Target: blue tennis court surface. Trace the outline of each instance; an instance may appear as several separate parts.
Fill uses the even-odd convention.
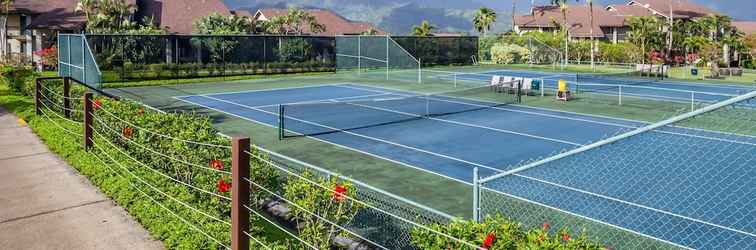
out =
[[[397,119],[416,117],[416,105],[387,105],[383,102],[370,102],[418,95],[414,93],[365,85],[347,83],[294,88],[184,96],[177,99],[271,127],[279,127],[279,104],[324,104],[356,101],[361,105],[342,105],[332,109],[325,108],[289,113],[284,120],[290,132],[308,134],[308,129],[314,126],[332,129],[348,127],[352,129],[309,136],[315,139],[465,183],[472,182],[473,167],[478,167],[483,177],[509,170],[525,160],[539,158],[585,145],[617,133],[626,132],[645,125],[645,123],[512,105],[498,106],[464,112],[373,126],[360,126],[360,122],[378,117]],[[667,178],[677,171],[672,167],[687,168],[700,158],[675,159],[667,169],[607,169],[597,165],[594,169],[576,170],[566,166],[559,168],[539,167],[525,178],[513,176],[516,180],[499,188],[543,204],[565,199],[565,192],[558,192],[556,186],[544,183],[560,183],[563,177],[577,189],[598,193],[607,190],[617,197],[640,203],[654,209],[658,207],[667,209],[663,215],[690,224],[689,233],[707,234],[716,237],[735,237],[750,245],[756,238],[740,234],[733,225],[742,225],[742,219],[756,220],[756,214],[731,216],[726,212],[737,208],[725,207],[699,208],[672,204],[688,204],[696,200],[678,200],[690,195],[695,196],[703,186],[711,193],[719,193],[717,184],[709,180],[726,180],[728,176],[708,176],[704,178],[694,178],[670,188],[668,195],[646,197],[645,193],[656,193],[626,185],[638,181],[659,182],[658,178]],[[632,206],[615,209],[629,212],[622,219],[587,203],[596,200],[583,192],[574,192],[571,202],[561,202],[559,209],[636,230],[652,237],[673,242],[682,242],[686,240],[661,234],[666,232],[653,223],[645,227],[636,225],[638,218],[659,215],[658,211],[642,207]],[[718,143],[701,143],[710,147],[697,149],[704,151],[715,150],[724,143],[744,146],[744,150],[751,150],[756,143],[756,137],[742,136],[711,131],[669,127],[646,135],[662,142],[670,135],[684,136],[690,140],[714,141]],[[745,162],[730,164],[731,171],[706,172],[724,175],[736,171],[754,172],[752,166]],[[439,101],[465,106],[481,105],[482,101],[448,97]],[[597,183],[579,180],[591,180],[594,174],[611,177],[612,181]],[[688,218],[714,218],[711,222],[700,222]],[[525,183],[535,178],[549,181]],[[726,197],[720,197],[722,205],[727,206]],[[695,228],[706,228],[706,232],[694,232]],[[532,193],[553,194],[529,197]],[[670,152],[684,149],[668,148]],[[747,192],[732,195],[749,195]],[[670,197],[680,198],[671,202]],[[732,180],[744,182],[753,180]]]

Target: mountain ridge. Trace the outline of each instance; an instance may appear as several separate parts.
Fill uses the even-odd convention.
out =
[[[252,13],[262,8],[285,8],[289,6],[312,9],[327,9],[333,11],[337,14],[353,21],[373,23],[379,28],[395,35],[405,35],[410,33],[413,26],[420,24],[423,20],[427,20],[437,27],[437,32],[455,32],[471,34],[475,33],[472,22],[476,10],[485,5],[475,0],[469,1],[447,0],[324,0],[293,0],[289,1],[251,0],[224,0],[230,9],[239,9],[248,10]],[[505,27],[509,29],[509,18],[503,17],[500,13],[499,20],[495,26],[497,28]]]

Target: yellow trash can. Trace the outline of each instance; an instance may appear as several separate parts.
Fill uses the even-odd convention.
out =
[[[567,90],[567,84],[566,80],[560,79],[558,82],[558,91],[561,92],[566,92]]]
[[[568,101],[570,98],[570,92],[568,88],[566,80],[560,79],[558,82],[558,87],[557,96],[556,96],[558,100],[564,101]]]

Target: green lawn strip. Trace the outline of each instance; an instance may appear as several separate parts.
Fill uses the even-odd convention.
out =
[[[161,240],[168,249],[198,249],[213,248],[214,244],[211,240],[194,230],[150,200],[144,197],[141,193],[131,186],[127,180],[113,173],[111,169],[118,170],[118,164],[109,164],[110,168],[106,167],[95,157],[81,146],[82,138],[78,138],[61,130],[54,122],[73,131],[81,131],[78,125],[71,123],[48,114],[52,120],[34,114],[34,106],[32,98],[11,93],[6,86],[0,84],[0,105],[27,121],[28,125],[50,149],[87,178],[105,194],[119,205],[125,209],[157,239]],[[268,241],[276,241],[289,238],[283,232],[271,225],[261,220],[253,220],[253,224],[262,229]],[[180,214],[185,215],[196,221],[202,221],[201,217],[173,201],[163,205]],[[223,236],[230,233],[226,230],[219,231],[224,225],[215,222],[203,224],[204,229],[213,234]],[[138,175],[147,180],[159,180],[164,177],[142,170]],[[174,184],[169,192],[177,192],[182,195],[191,195],[185,187]],[[153,197],[161,197],[160,193],[152,192],[146,186],[142,185],[141,189],[148,192]],[[103,160],[109,161],[104,155],[97,155]],[[128,175],[123,170],[121,174]],[[114,151],[109,154],[114,156]]]

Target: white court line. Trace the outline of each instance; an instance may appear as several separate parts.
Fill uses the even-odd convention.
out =
[[[394,142],[373,137],[344,130],[313,122],[307,121],[292,117],[285,117],[293,120],[332,130],[349,134],[367,139],[376,141],[400,147],[424,153],[459,162],[483,168],[492,170],[496,172],[503,172],[502,170],[481,164],[465,160],[442,154],[422,149],[417,148]],[[208,96],[204,96],[204,97],[218,101],[223,102],[245,108],[258,111],[277,116],[278,114],[237,103],[216,98]]]
[[[248,93],[261,92],[281,90],[286,90],[303,89],[316,87],[339,86],[337,85],[353,84],[349,82],[341,82],[339,83],[321,84],[315,85],[301,86],[287,87],[267,89],[248,90],[240,91],[225,92],[221,92],[202,94],[197,94],[177,96],[173,96],[173,98],[180,98],[196,96],[209,95],[222,95],[227,94]]]
[[[507,109],[500,107],[492,107],[470,103],[447,100],[431,98],[429,98],[435,100],[484,107],[488,107],[492,109],[537,115],[561,119],[565,119],[585,122],[633,129],[640,127],[613,123],[588,120],[566,116],[561,116],[541,113]],[[756,144],[720,138],[706,136],[686,134],[682,133],[659,130],[654,130],[650,132],[653,132],[690,137],[702,139],[746,145],[756,146]],[[545,109],[545,108],[530,107],[519,105],[512,105],[519,107],[538,109],[554,112],[560,112],[585,116],[592,116],[607,119],[615,119],[641,123],[646,125],[650,123],[625,119],[590,115],[554,110]],[[711,131],[703,129],[695,129],[700,131],[704,131],[715,134],[723,134],[727,135],[731,133],[722,133],[715,131]],[[342,87],[359,89],[363,89],[361,88],[345,85],[339,87]],[[683,129],[690,129],[690,128],[675,126],[670,126]],[[365,86],[369,87],[381,89],[382,87]],[[408,92],[410,91],[399,90],[395,91]],[[472,101],[485,102],[487,101],[474,100]],[[751,136],[743,136],[747,138]],[[468,99],[466,98],[458,98],[461,99]],[[392,90],[387,88],[385,89]]]
[[[298,105],[309,104],[328,103],[330,103],[326,101],[339,101],[347,99],[364,98],[369,97],[373,97],[391,95],[395,95],[397,94],[386,93],[388,92],[370,91],[373,92],[379,92],[379,94],[361,95],[355,96],[343,97],[323,99],[312,100],[310,101],[298,102],[288,103],[274,104],[258,106],[252,106],[255,108],[261,108],[274,107],[282,105]]]
[[[499,132],[504,133],[511,134],[543,140],[549,141],[576,146],[584,146],[583,144],[562,140],[545,137],[534,135],[524,133],[501,129],[461,122],[431,117],[427,117],[410,113],[389,109],[355,103],[347,103],[349,104],[382,111],[395,113],[415,117],[426,118],[426,119],[444,122],[458,125],[477,128]],[[483,105],[471,105],[469,106],[486,107],[490,107]],[[388,94],[401,95],[395,93],[387,92],[383,93]],[[439,100],[435,98],[430,98],[426,97],[427,99],[434,100]],[[460,104],[467,105],[467,103],[459,102]]]
[[[315,137],[308,137],[308,138],[325,143],[338,147],[349,150],[364,154],[393,163],[411,168],[420,171],[428,173],[453,181],[472,186],[473,184],[469,182],[448,176],[419,167],[395,160],[347,146],[332,142],[322,139]],[[175,98],[181,101],[185,102],[202,107],[222,113],[245,120],[251,122],[265,126],[273,128],[277,128],[276,126],[255,120],[250,118],[235,114],[219,109],[214,108],[206,105],[178,98]],[[287,129],[288,132],[297,133],[296,131],[292,131]],[[270,112],[266,112],[264,113],[270,114]]]

